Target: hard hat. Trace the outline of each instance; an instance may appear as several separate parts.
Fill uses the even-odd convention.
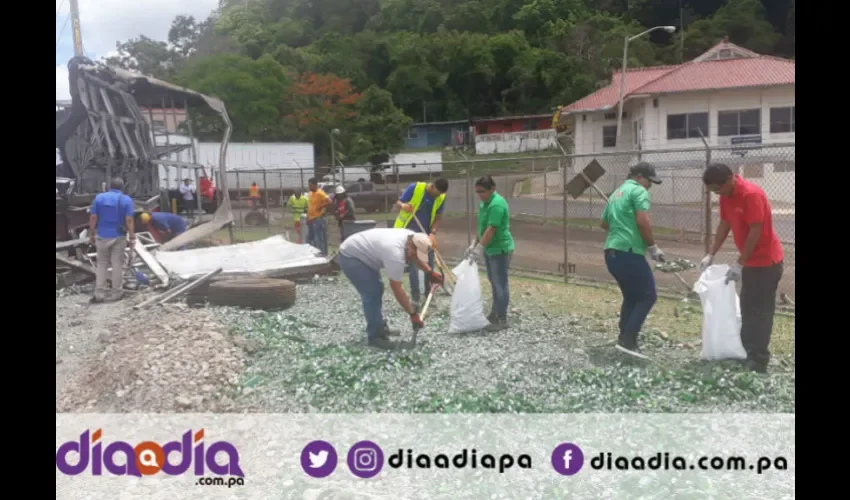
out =
[[[335,194],[341,194],[345,193],[345,191],[344,187],[340,185],[335,188]]]
[[[146,224],[150,222],[151,218],[150,214],[146,213],[142,213],[141,215],[141,219],[142,223]]]

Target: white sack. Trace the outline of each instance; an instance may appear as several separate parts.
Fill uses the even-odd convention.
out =
[[[456,276],[457,280],[451,302],[451,317],[449,329],[449,333],[463,333],[481,330],[490,323],[485,314],[482,300],[480,279],[477,264],[464,259],[452,272]]]
[[[702,339],[702,358],[708,360],[735,359],[746,359],[746,353],[740,337],[741,323],[740,301],[734,282],[724,283],[729,265],[710,265],[702,274],[694,287],[694,291],[700,296],[703,310]]]

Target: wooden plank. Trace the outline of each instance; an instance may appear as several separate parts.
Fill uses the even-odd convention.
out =
[[[75,269],[77,269],[95,276],[95,269],[89,265],[84,264],[76,261],[72,259],[56,254],[56,260],[59,262]]]
[[[147,251],[144,245],[141,241],[137,240],[136,239],[134,249],[135,253],[140,257],[145,264],[154,274],[163,286],[168,286],[169,280],[169,274],[161,265],[151,253]]]

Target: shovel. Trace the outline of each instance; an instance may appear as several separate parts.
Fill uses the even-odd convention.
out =
[[[449,277],[451,280],[453,285],[456,284],[456,278],[446,264],[439,253],[436,249],[433,249],[435,258],[437,264],[442,270],[445,276]],[[413,218],[416,222],[420,229],[424,234],[428,234],[425,231],[423,226],[417,217],[413,213]],[[450,296],[451,294],[447,288],[446,291]]]
[[[425,317],[430,304],[434,293],[440,286],[439,284],[433,284],[430,288],[429,293],[424,304],[420,313],[420,319],[424,322]],[[414,348],[417,344],[417,338],[419,331],[422,328],[418,326],[414,326],[413,331],[413,335],[411,341],[404,347]]]

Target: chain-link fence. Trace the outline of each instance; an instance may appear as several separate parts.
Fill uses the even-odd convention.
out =
[[[708,196],[702,181],[702,170],[711,162],[724,163],[764,189],[773,207],[773,225],[785,249],[785,272],[779,291],[794,298],[795,268],[795,152],[793,144],[743,148],[727,147],[587,155],[477,158],[436,164],[396,165],[373,173],[356,166],[328,175],[316,175],[311,171],[287,170],[240,171],[227,173],[234,213],[236,239],[254,239],[294,229],[295,218],[285,203],[296,190],[307,191],[308,178],[317,177],[331,196],[336,185],[343,184],[357,208],[357,218],[374,220],[380,225],[396,220],[395,202],[410,183],[445,177],[449,182],[445,211],[439,226],[439,250],[446,260],[459,259],[476,234],[479,201],[472,188],[476,179],[487,174],[495,179],[498,192],[508,200],[511,214],[511,231],[517,243],[511,267],[525,271],[594,280],[610,280],[601,251],[606,234],[598,225],[606,202],[592,187],[576,198],[564,194],[564,186],[592,162],[598,162],[606,172],[595,184],[604,195],[612,192],[627,179],[629,167],[642,160],[654,164],[664,183],[651,187],[652,207],[650,214],[657,242],[669,259],[684,258],[697,265],[711,243],[719,220],[717,195]],[[730,264],[738,255],[730,234],[716,261]],[[658,287],[685,290],[673,274],[656,272]],[[341,237],[332,217],[329,221],[329,242],[332,252]],[[679,273],[690,284],[699,277],[696,269]]]

